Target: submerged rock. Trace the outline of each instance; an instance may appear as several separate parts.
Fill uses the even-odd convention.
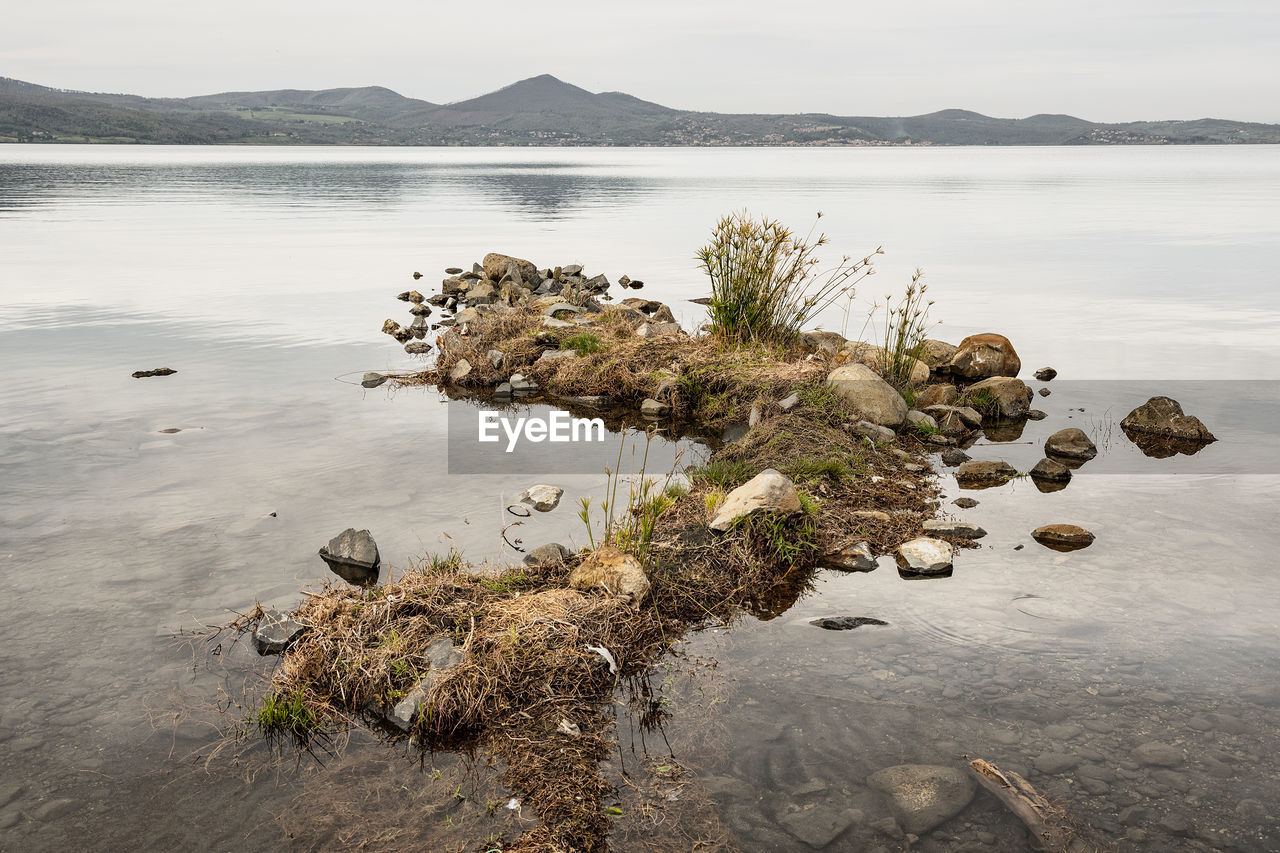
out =
[[[952,501],[953,504],[961,508],[972,508],[977,506],[981,503],[975,499],[967,497],[961,497]]]
[[[320,549],[319,554],[333,572],[354,585],[369,586],[377,581],[380,558],[375,541],[367,529],[358,531],[353,528],[348,528]]]
[[[634,604],[641,602],[649,593],[650,583],[636,557],[609,546],[597,549],[572,571],[569,578],[569,585],[576,589],[593,590],[602,588],[611,595],[627,597]]]
[[[821,617],[810,621],[811,624],[824,629],[841,631],[854,629],[865,625],[880,626],[886,626],[890,623],[871,617],[836,616],[834,617]]]
[[[1097,456],[1097,449],[1094,443],[1083,430],[1074,427],[1061,430],[1053,434],[1046,440],[1045,449],[1047,454],[1072,460],[1086,461]]]
[[[920,537],[904,543],[897,549],[897,558],[900,569],[917,574],[939,574],[951,571],[953,550],[952,545],[942,540],[928,537]]]
[[[176,374],[176,370],[166,367],[156,369],[135,371],[131,374],[132,378],[146,378]]]
[[[883,769],[868,777],[868,786],[888,796],[895,817],[906,832],[921,835],[929,831],[962,811],[972,799],[975,791],[975,783],[969,775],[957,769],[945,766],[907,764]]]
[[[309,627],[304,623],[293,618],[281,610],[265,610],[253,633],[252,638],[259,655],[269,655],[282,654],[294,640]]]
[[[1000,334],[986,333],[968,336],[961,342],[949,364],[950,372],[969,379],[983,379],[993,377],[1016,377],[1020,370],[1021,362],[1010,340]]]
[[[554,486],[543,484],[538,484],[531,487],[522,492],[518,499],[519,502],[527,505],[540,512],[550,512],[557,507],[563,494],[563,489]]]
[[[1069,524],[1052,524],[1037,528],[1032,533],[1032,537],[1038,542],[1046,547],[1057,551],[1068,552],[1084,548],[1092,544],[1095,538],[1092,533],[1078,526]]]
[[[777,470],[771,468],[762,471],[746,483],[730,492],[708,526],[713,530],[722,532],[727,530],[739,519],[761,511],[789,514],[800,512],[802,508],[797,492],[792,482]]]
[[[865,365],[857,363],[840,365],[828,375],[827,384],[868,421],[881,426],[896,428],[902,425],[907,417],[908,407],[899,393],[873,370]]]
[[[1131,752],[1132,757],[1140,764],[1148,766],[1170,767],[1179,766],[1185,762],[1185,754],[1182,749],[1174,745],[1158,742],[1148,742],[1135,747]]]

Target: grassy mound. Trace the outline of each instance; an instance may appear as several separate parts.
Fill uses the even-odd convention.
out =
[[[632,402],[662,393],[678,412],[704,420],[742,420],[754,406],[758,420],[745,436],[684,473],[687,487],[647,493],[617,513],[650,519],[623,543],[642,562],[651,590],[639,605],[601,591],[569,589],[569,577],[585,553],[550,567],[493,569],[467,565],[455,556],[430,560],[392,583],[370,590],[331,588],[308,598],[295,614],[310,629],[285,652],[258,720],[260,730],[299,739],[345,725],[367,725],[397,738],[384,714],[425,684],[410,734],[426,748],[476,745],[501,761],[504,782],[538,817],[542,825],[501,849],[535,851],[607,849],[611,818],[603,804],[612,793],[598,769],[610,749],[614,718],[609,709],[621,679],[643,674],[687,631],[707,623],[726,624],[749,612],[766,619],[787,609],[809,586],[823,555],[865,539],[880,554],[917,535],[936,507],[934,488],[921,471],[904,467],[918,456],[875,445],[848,427],[858,416],[824,384],[825,364],[799,353],[756,346],[728,348],[712,338],[640,338],[607,316],[590,329],[546,329],[532,311],[486,314],[442,348],[439,364],[413,381],[438,382],[464,357],[474,368],[462,384],[480,388],[518,371],[533,376],[545,389],[568,396],[604,395]],[[779,469],[796,484],[803,510],[792,515],[757,513],[716,534],[707,523],[728,493],[766,468]],[[447,637],[461,660],[433,681],[428,649]],[[543,350],[571,348],[583,353],[575,359],[537,360]],[[505,353],[500,375],[487,355],[493,348]],[[799,401],[785,410],[777,401],[794,392]]]

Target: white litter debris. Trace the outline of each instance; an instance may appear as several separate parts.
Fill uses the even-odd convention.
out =
[[[587,645],[585,648],[598,654],[608,663],[611,674],[617,674],[618,670],[616,659],[612,653],[606,648],[602,646],[597,646]]]

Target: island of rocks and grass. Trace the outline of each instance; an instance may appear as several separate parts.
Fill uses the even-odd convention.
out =
[[[492,252],[468,269],[449,267],[439,293],[403,292],[412,320],[387,320],[382,330],[426,361],[420,370],[365,374],[363,385],[438,386],[450,396],[501,406],[537,401],[671,436],[744,424],[745,432],[683,471],[644,477],[605,511],[588,548],[576,553],[556,542],[530,549],[519,566],[470,565],[456,552],[428,556],[420,566],[379,583],[379,554],[370,531],[345,530],[321,549],[321,556],[345,582],[308,595],[295,612],[254,610],[239,622],[263,654],[281,655],[254,721],[261,732],[305,744],[322,732],[354,725],[431,749],[473,745],[498,760],[505,788],[539,819],[537,827],[483,849],[533,851],[607,850],[610,788],[598,768],[612,748],[614,718],[607,708],[621,680],[656,664],[687,631],[787,609],[820,569],[866,573],[890,555],[905,578],[944,576],[986,530],[942,511],[933,465],[951,466],[960,483],[980,488],[1027,476],[1044,492],[1061,488],[1098,450],[1079,428],[1057,430],[1044,444],[1044,458],[1028,471],[967,454],[985,427],[1042,417],[1011,340],[997,333],[970,335],[954,345],[926,337],[916,280],[881,343],[851,341],[834,332],[801,329],[820,305],[847,297],[874,259],[854,260],[816,290],[790,288],[760,320],[733,278],[712,254],[701,257],[713,284],[709,325],[693,333],[680,327],[669,305],[637,296],[613,300],[610,280],[577,264],[542,268],[522,258]],[[870,780],[906,833],[923,833],[964,809],[980,784],[1004,802],[1047,850],[1098,850],[1086,829],[1072,825],[1022,778],[975,757],[969,765],[886,767]],[[1122,431],[1150,455],[1194,452],[1215,437],[1172,399],[1155,396],[1124,418]],[[1095,537],[1068,518],[1049,518],[1031,535],[1045,547],[1066,551],[1088,547]],[[531,511],[553,511],[561,489],[543,483],[521,497]],[[862,617],[825,617],[814,624],[834,631],[878,623]],[[622,275],[617,288],[638,291],[644,283]],[[1034,373],[1042,384],[1057,376],[1047,367]],[[977,505],[973,498],[959,498],[956,510]],[[791,240],[801,258],[809,247]]]

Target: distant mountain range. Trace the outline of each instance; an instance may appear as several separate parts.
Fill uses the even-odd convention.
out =
[[[956,109],[909,117],[851,117],[822,114],[730,114],[677,110],[618,92],[593,93],[543,74],[466,101],[442,105],[406,97],[382,87],[224,93],[186,98],[159,98],[53,89],[0,76],[0,141],[201,144],[511,145],[692,146],[756,145],[807,146],[872,145],[1040,145],[1280,143],[1280,125],[1213,119],[1105,124],[1063,115],[1042,114],[1020,119],[1001,119]]]

